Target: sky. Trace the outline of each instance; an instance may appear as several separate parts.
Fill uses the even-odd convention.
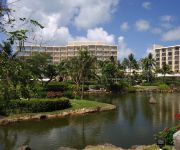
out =
[[[35,19],[46,27],[42,30],[36,30],[36,37],[41,38],[41,42],[47,45],[65,45],[68,41],[79,40],[105,41],[106,43],[118,45],[119,50],[118,55],[118,59],[122,60],[123,58],[128,56],[132,52],[137,59],[146,56],[153,44],[158,44],[166,46],[175,45],[173,44],[180,45],[180,0],[17,0],[7,0],[9,7],[15,9],[15,17],[23,17]]]

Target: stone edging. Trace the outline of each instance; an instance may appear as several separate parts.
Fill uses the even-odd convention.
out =
[[[74,110],[66,111],[63,112],[58,114],[45,114],[41,113],[43,114],[38,113],[40,114],[35,114],[27,115],[15,118],[9,118],[7,117],[0,119],[0,125],[7,125],[15,123],[24,121],[39,120],[49,119],[62,118],[67,116],[71,116],[85,114],[90,113],[101,112],[105,111],[112,110],[116,109],[116,107],[117,106],[113,105],[108,104],[108,106],[93,108],[83,108]]]

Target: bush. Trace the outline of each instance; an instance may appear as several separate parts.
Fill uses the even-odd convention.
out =
[[[166,84],[159,84],[158,87],[160,90],[169,90],[171,88]]]
[[[47,91],[61,91],[62,92],[68,90],[68,84],[64,82],[52,82],[48,84],[46,88]]]
[[[66,97],[72,99],[74,98],[74,96],[72,92],[73,91],[65,91],[64,93],[64,97]]]
[[[114,83],[109,85],[108,88],[109,90],[116,93],[117,92],[121,92],[125,91],[127,86],[126,85],[124,82],[120,82],[118,83]]]
[[[128,92],[132,93],[136,92],[136,89],[138,88],[131,86],[128,87]]]
[[[166,140],[166,144],[169,145],[173,145],[173,134],[179,130],[180,128],[180,126],[175,126],[177,127],[167,128],[166,128],[162,131],[158,133],[159,134],[154,137],[159,138],[164,138]]]
[[[11,100],[9,104],[7,109],[8,111],[8,113],[28,113],[45,112],[49,112],[57,110],[60,110],[71,107],[71,105],[69,99],[65,98],[61,98],[59,99],[40,99],[24,100]]]

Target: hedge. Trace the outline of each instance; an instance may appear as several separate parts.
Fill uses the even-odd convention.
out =
[[[48,84],[46,88],[47,91],[63,91],[61,92],[68,90],[68,84],[64,82],[52,82]]]
[[[50,112],[52,111],[65,109],[71,107],[71,105],[69,99],[65,98],[61,98],[57,99],[39,99],[23,100],[11,100],[6,110],[7,110],[8,113],[28,113],[45,112]]]

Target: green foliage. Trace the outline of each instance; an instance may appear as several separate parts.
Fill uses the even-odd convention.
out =
[[[138,88],[131,86],[128,87],[128,92],[132,92],[130,93],[136,92],[136,89]]]
[[[160,138],[164,138],[166,140],[166,144],[169,145],[173,145],[173,134],[179,130],[180,128],[180,126],[176,126],[176,127],[169,128],[165,128],[164,130],[160,132],[156,135],[155,134],[155,139]]]
[[[51,82],[47,85],[46,90],[49,91],[62,91],[63,92],[69,89],[69,85],[65,82]]]
[[[158,87],[160,90],[169,90],[171,88],[166,84],[159,84]]]
[[[71,78],[75,85],[76,83],[76,93],[80,93],[81,94],[81,98],[83,98],[84,88],[85,82],[93,78],[95,78],[96,75],[95,72],[96,65],[95,67],[96,57],[91,55],[90,55],[89,51],[85,50],[80,50],[78,54],[79,55],[68,60],[59,66],[59,69],[63,71],[64,74],[66,71],[66,76],[72,77]]]
[[[117,92],[122,92],[127,90],[128,85],[125,81],[121,80],[123,81],[119,81],[115,83],[111,84],[110,84],[106,87],[108,87],[108,91],[109,90],[116,93]]]
[[[64,91],[63,95],[64,93],[64,97],[66,97],[72,99],[74,98],[73,92],[70,90],[66,90],[68,91]],[[77,98],[77,97],[76,96],[76,98]]]
[[[24,100],[11,100],[9,104],[8,105],[7,110],[8,114],[11,113],[28,113],[45,112],[49,112],[57,110],[59,110],[71,107],[71,105],[69,99],[65,98],[62,98],[58,99],[40,99]]]
[[[31,19],[30,18],[30,23],[34,25],[34,26],[38,26],[42,29],[45,27],[41,25],[38,21]]]

